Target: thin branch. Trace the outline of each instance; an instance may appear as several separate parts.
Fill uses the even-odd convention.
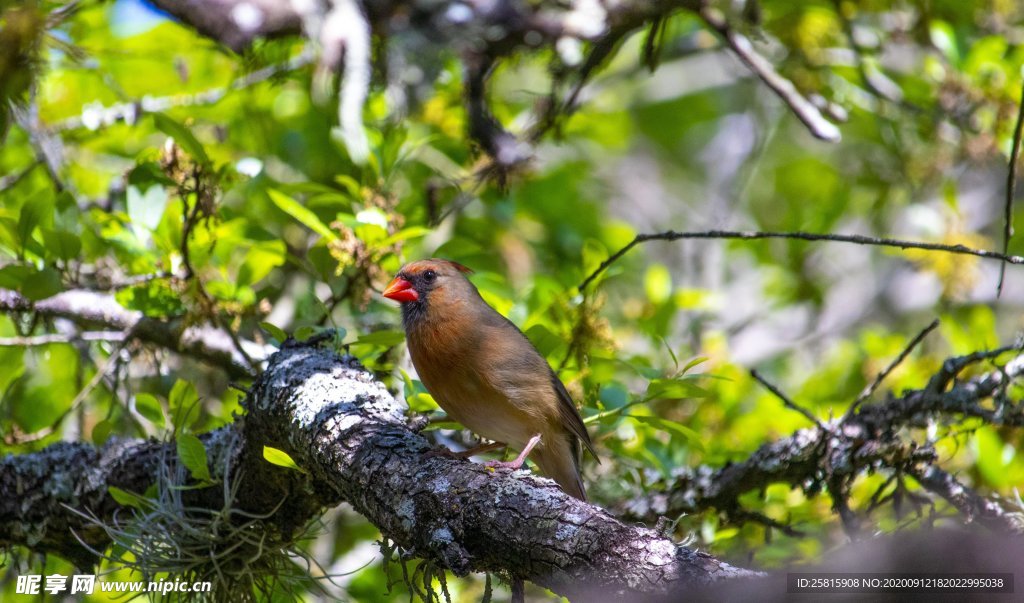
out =
[[[123,341],[126,337],[126,333],[119,331],[86,331],[81,333],[69,334],[47,334],[23,337],[8,337],[0,338],[0,347],[33,347],[54,344],[67,344],[79,341],[111,341],[116,342]]]
[[[885,470],[927,478],[931,467],[940,472],[934,447],[908,440],[907,430],[926,427],[941,419],[974,417],[994,426],[1024,427],[1024,402],[998,402],[999,395],[1011,381],[1024,375],[1024,355],[1019,355],[995,370],[947,385],[966,366],[1020,348],[1020,345],[948,359],[927,385],[882,403],[862,407],[859,412],[830,422],[828,432],[814,427],[802,429],[785,438],[764,444],[746,458],[723,467],[701,466],[679,470],[665,485],[649,484],[645,492],[632,497],[620,506],[621,514],[635,520],[652,520],[662,515],[674,516],[714,509],[728,513],[740,508],[740,497],[746,492],[761,490],[774,483],[783,483],[815,495],[825,486],[840,495],[856,477],[868,471]],[[999,530],[1024,534],[1024,523],[1019,514],[962,486],[945,489],[951,495],[966,497],[951,502],[968,517],[964,500],[973,505],[971,509],[983,508],[987,526]],[[845,514],[844,525],[857,520],[852,511],[833,495],[836,513]],[[948,498],[936,487],[932,492]],[[985,401],[995,399],[994,408]]]
[[[233,379],[252,378],[255,373],[233,346],[229,335],[220,330],[196,325],[184,327],[177,321],[168,321],[147,317],[140,312],[124,308],[111,295],[85,290],[68,290],[46,299],[34,302],[13,291],[0,288],[0,312],[33,312],[41,316],[66,318],[80,326],[123,331],[129,337],[178,352],[226,370]],[[243,341],[249,356],[261,361],[268,355],[266,347],[249,341]]]
[[[742,62],[784,102],[816,138],[834,143],[841,139],[840,131],[835,125],[828,121],[814,105],[798,91],[793,83],[779,74],[770,62],[755,50],[750,40],[732,28],[723,16],[715,10],[705,6],[697,14],[711,28],[721,35],[728,45]]]
[[[269,38],[286,36],[301,33],[301,19],[292,7],[292,3],[282,0],[205,0],[201,2],[190,0],[152,0],[153,5],[196,28],[198,32],[219,42],[237,52],[241,52],[257,38]]]
[[[763,525],[768,528],[775,529],[790,537],[797,538],[801,538],[807,536],[804,532],[793,527],[788,524],[781,522],[759,512],[745,509],[739,509],[728,513],[729,517],[734,521],[752,521]]]
[[[980,495],[961,483],[951,474],[935,466],[931,466],[924,470],[908,472],[922,487],[944,499],[964,515],[968,521],[976,521],[994,530],[1002,532],[1009,528],[1011,532],[1019,533],[1024,530],[1024,514],[1008,512],[999,504]]]
[[[68,408],[62,413],[47,427],[23,436],[12,435],[4,438],[6,444],[22,444],[40,440],[54,433],[68,416],[75,412],[101,382],[115,364],[125,344],[124,340],[112,350],[110,354],[97,369],[90,381],[82,388],[72,401]]]
[[[846,413],[847,416],[852,415],[863,402],[870,397],[885,378],[900,364],[907,358],[914,348],[916,348],[929,333],[939,326],[940,322],[939,319],[935,319],[926,327],[916,335],[896,358],[887,367],[877,374],[875,378],[858,396]]]
[[[11,174],[0,177],[0,192],[3,192],[15,186],[19,183],[37,167],[42,163],[37,157],[30,164],[20,171],[14,174]]]
[[[753,378],[783,402],[786,407],[801,414],[823,431],[828,431],[824,424],[808,410],[798,405],[774,385],[761,376],[756,369],[751,369],[750,373]]]
[[[27,134],[31,146],[34,150],[36,162],[45,166],[48,174],[58,192],[66,190],[67,186],[61,174],[63,168],[64,158],[63,142],[61,138],[54,135],[44,127],[40,120],[35,86],[30,90],[30,100],[26,108],[15,105],[10,106],[18,126]]]
[[[503,127],[491,112],[487,102],[486,84],[495,62],[492,57],[480,55],[468,55],[464,58],[465,74],[465,102],[469,135],[493,160],[493,166],[497,171],[500,180],[504,172],[530,158],[532,151],[528,143],[521,141]]]
[[[1024,132],[1024,86],[1022,86],[1021,96],[1016,123],[1014,131],[1012,148],[1010,152],[1004,209],[1003,254],[1008,254],[1010,240],[1013,232],[1012,224],[1013,218],[1012,214],[1018,167],[1020,155],[1022,136]],[[997,298],[1001,295],[1004,282],[1005,270],[1005,263],[1000,268],[1000,273],[997,288]]]
[[[99,103],[90,104],[83,107],[78,115],[53,123],[54,131],[62,131],[83,128],[94,131],[121,122],[131,125],[137,122],[145,114],[165,111],[176,107],[210,105],[218,103],[230,92],[245,89],[283,74],[297,70],[313,62],[314,56],[310,49],[306,48],[289,60],[253,71],[236,79],[227,86],[215,88],[191,94],[183,94],[160,97],[149,97],[105,106]]]
[[[673,231],[637,235],[632,241],[613,254],[584,279],[577,289],[581,292],[600,274],[634,247],[642,243],[655,240],[672,241],[687,239],[734,239],[747,240],[770,239],[789,239],[809,241],[824,241],[848,243],[904,249],[917,249],[950,253],[999,260],[1006,263],[1018,265],[1024,264],[1024,256],[1009,255],[994,251],[974,249],[960,244],[954,245],[860,235],[822,234],[799,231],[782,232],[709,230],[707,231],[679,232]]]

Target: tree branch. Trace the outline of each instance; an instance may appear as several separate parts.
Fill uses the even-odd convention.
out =
[[[65,318],[82,327],[96,327],[124,332],[126,339],[134,339],[169,349],[182,354],[196,358],[223,369],[233,378],[250,378],[255,375],[244,358],[234,346],[229,335],[218,329],[195,326],[185,327],[174,322],[168,322],[145,316],[140,312],[126,309],[116,302],[113,296],[86,290],[70,290],[40,301],[32,302],[14,291],[0,289],[0,312],[35,312],[43,316]],[[266,358],[265,347],[250,341],[240,342],[246,347],[248,355],[258,361]]]
[[[788,106],[796,117],[805,125],[810,133],[817,138],[831,142],[837,142],[842,138],[839,129],[823,117],[818,109],[798,91],[793,83],[779,74],[768,60],[756,52],[750,40],[732,28],[729,24],[717,11],[705,6],[698,13],[700,17],[708,26],[719,34],[738,58]]]
[[[1024,264],[1024,256],[1008,255],[994,251],[974,249],[963,245],[953,245],[861,235],[822,234],[797,231],[791,232],[738,231],[716,230],[685,232],[670,231],[638,235],[629,243],[610,256],[588,275],[577,288],[581,292],[606,269],[637,245],[651,241],[673,241],[685,239],[737,239],[746,240],[769,239],[785,239],[838,242],[906,249],[918,249],[974,256],[989,259],[996,259],[1006,263],[1018,265]]]
[[[292,3],[286,0],[151,0],[153,5],[194,28],[201,34],[217,41],[236,52],[241,52],[257,38],[273,38],[301,33],[301,19],[294,9]]]
[[[347,502],[405,550],[462,576],[471,571],[503,571],[571,597],[599,597],[603,601],[661,594],[696,583],[754,574],[679,545],[653,530],[622,523],[603,510],[565,495],[553,482],[521,472],[491,471],[479,464],[425,454],[431,445],[409,427],[402,407],[372,375],[351,358],[305,344],[295,344],[274,355],[246,401],[247,416],[233,424],[202,436],[215,480],[243,480],[232,503],[250,516],[267,514],[267,523],[282,529],[304,525],[324,507]],[[108,494],[108,486],[141,493],[155,480],[161,458],[174,457],[173,443],[114,440],[99,451],[86,444],[60,443],[37,453],[5,457],[0,464],[0,545],[18,544],[88,563],[90,555],[74,535],[93,548],[102,549],[106,539],[95,523],[112,520],[118,507]],[[189,507],[218,508],[224,504],[221,488],[183,489]],[[303,472],[278,468],[262,459],[263,445],[286,450]]]
[[[1022,139],[1024,132],[1024,86],[1022,86],[1020,102],[1014,130],[1012,146],[1008,162],[1008,169],[1004,209],[1003,250],[1004,254],[1008,253],[1010,240],[1013,233],[1013,202],[1016,189],[1017,173],[1019,163]],[[1001,295],[1005,274],[1005,263],[1001,268],[997,288],[997,298]]]
[[[848,409],[846,414],[849,415],[856,411],[859,406],[872,395],[889,374],[905,360],[909,355],[923,340],[926,336],[940,325],[939,319],[935,319],[914,337],[897,357],[881,371],[876,376],[874,380],[867,386],[862,391]]]
[[[661,515],[676,516],[715,508],[731,516],[741,516],[745,511],[739,501],[741,494],[781,482],[814,493],[831,486],[842,485],[868,470],[888,469],[912,475],[927,489],[950,501],[967,519],[984,518],[985,526],[1024,534],[1024,521],[1019,513],[1009,511],[958,483],[935,465],[938,458],[930,444],[920,445],[900,435],[905,428],[925,428],[934,419],[948,416],[977,417],[992,425],[1024,427],[1024,402],[998,401],[993,409],[981,403],[1004,392],[1010,381],[1024,375],[1024,355],[1018,355],[1000,369],[969,379],[954,382],[955,377],[968,365],[1021,349],[1016,346],[950,359],[924,388],[906,392],[881,404],[870,405],[826,423],[824,428],[816,427],[803,429],[788,437],[762,446],[744,460],[721,468],[704,466],[680,471],[670,482],[651,486],[648,493],[637,497],[624,505],[621,510],[626,518],[652,521]]]

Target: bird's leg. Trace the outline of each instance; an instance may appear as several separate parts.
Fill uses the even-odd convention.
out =
[[[510,462],[500,461],[489,461],[485,463],[485,466],[493,468],[507,468],[515,470],[519,469],[523,464],[531,451],[541,440],[541,434],[535,434],[528,442],[517,458]]]
[[[491,442],[486,444],[482,444],[466,450],[457,452],[452,451],[446,448],[439,448],[428,451],[423,455],[428,458],[439,457],[444,457],[463,460],[479,454],[507,446],[507,444],[500,442]]]
[[[491,442],[486,444],[481,444],[467,450],[453,453],[457,458],[466,459],[479,454],[502,448],[507,447],[507,444],[500,442]]]

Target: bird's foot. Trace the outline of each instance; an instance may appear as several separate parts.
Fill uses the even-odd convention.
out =
[[[492,469],[499,468],[505,468],[515,470],[520,469],[524,463],[527,457],[536,445],[541,441],[541,434],[535,434],[529,441],[517,458],[512,461],[489,461],[483,464],[487,467]]]
[[[426,451],[422,456],[423,460],[434,458],[461,459],[458,453],[452,451],[444,447],[439,447]]]
[[[525,459],[518,459],[511,461],[488,461],[482,464],[486,467],[492,469],[506,469],[517,470],[521,468],[524,463]]]
[[[431,458],[440,457],[459,460],[464,460],[479,454],[508,446],[500,442],[490,442],[492,443],[483,444],[463,451],[455,452],[443,447],[435,448],[424,453],[424,458]]]

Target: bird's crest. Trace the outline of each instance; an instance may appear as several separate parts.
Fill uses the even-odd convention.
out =
[[[439,259],[435,260],[447,264],[459,271],[465,274],[470,274],[474,272],[472,269],[457,262],[451,260],[443,259]]]

